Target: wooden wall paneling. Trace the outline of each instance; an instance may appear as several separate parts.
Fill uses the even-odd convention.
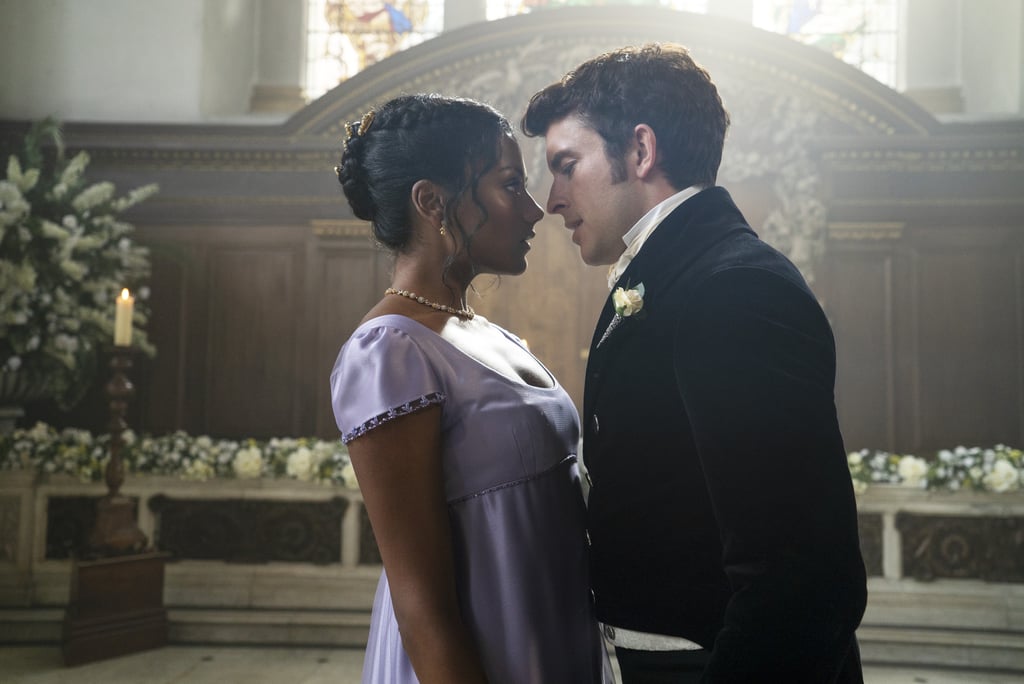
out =
[[[311,242],[311,266],[308,287],[311,291],[310,300],[315,302],[316,320],[310,325],[316,342],[314,356],[304,361],[313,374],[311,395],[315,404],[309,411],[315,418],[313,429],[316,435],[325,439],[335,439],[339,436],[331,405],[329,377],[339,350],[368,311],[381,297],[390,280],[390,258],[375,246],[371,238],[368,224],[361,221],[314,221]]]
[[[965,227],[922,231],[915,256],[916,308],[912,313],[918,330],[916,351],[920,430],[918,449],[929,450],[958,445],[1020,444],[1024,435],[1021,430],[1021,348],[1023,344],[1020,321],[1024,294],[1020,285],[1020,244],[1014,245],[1011,231]]]
[[[895,383],[893,283],[894,261],[893,237],[899,233],[899,224],[834,224],[829,228],[832,239],[822,276],[828,283],[821,288],[827,293],[824,305],[834,331],[837,347],[836,401],[846,446],[851,449],[870,448],[894,449],[896,440],[894,420]]]
[[[223,437],[250,437],[263,438],[300,434],[300,405],[297,388],[299,349],[304,332],[298,324],[302,320],[304,257],[303,244],[290,237],[296,230],[276,229],[236,228],[218,231],[225,238],[210,245],[207,265],[208,289],[204,296],[208,299],[205,377],[202,385],[207,399],[205,433]]]
[[[1018,400],[1017,404],[1018,416],[1018,439],[1013,445],[1024,443],[1024,236],[1018,236],[1014,262],[1014,280],[1016,295],[1016,327],[1018,344],[1016,348]]]
[[[187,245],[160,238],[166,229],[152,231],[140,226],[139,233],[140,241],[150,247],[152,270],[149,285],[151,315],[146,328],[147,335],[157,348],[157,356],[150,360],[141,356],[136,359],[136,399],[141,411],[141,425],[135,427],[152,434],[163,434],[171,432],[186,423],[187,370],[188,335],[190,328],[187,313],[190,274],[196,272],[192,263],[193,251]]]

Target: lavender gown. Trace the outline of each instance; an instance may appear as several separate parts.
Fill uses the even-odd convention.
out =
[[[610,668],[593,614],[588,578],[584,509],[576,457],[579,430],[578,415],[569,397],[552,377],[553,388],[538,388],[507,377],[478,362],[426,327],[402,315],[385,315],[363,323],[342,348],[331,376],[332,404],[345,443],[390,420],[433,404],[441,405],[444,484],[451,524],[457,587],[463,617],[475,637],[490,684],[577,683],[611,682]],[[403,649],[385,572],[376,592],[362,678],[363,683],[403,684],[419,682]],[[520,340],[502,330],[517,345]]]

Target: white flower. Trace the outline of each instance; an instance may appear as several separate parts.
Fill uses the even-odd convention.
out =
[[[76,281],[81,281],[84,276],[88,273],[88,268],[80,263],[69,259],[61,262],[60,267],[63,272]]]
[[[100,182],[90,186],[77,195],[72,201],[72,207],[79,212],[86,212],[110,200],[113,196],[116,187],[111,182]]]
[[[991,471],[984,476],[984,484],[989,490],[1002,493],[1017,488],[1020,481],[1020,474],[1017,468],[1007,460],[1000,459],[995,462]]]
[[[633,315],[640,311],[644,305],[643,297],[644,293],[644,287],[641,282],[636,288],[626,289],[620,287],[615,289],[612,295],[612,300],[615,313],[623,317],[628,317]]]
[[[258,448],[253,446],[239,450],[236,454],[232,463],[233,470],[237,477],[244,479],[257,478],[261,476],[263,468],[263,458]]]
[[[314,471],[316,465],[314,461],[312,452],[306,447],[301,447],[289,455],[287,461],[286,471],[288,475],[301,480],[307,481],[312,479]]]
[[[18,370],[22,364],[21,358],[17,356],[10,356],[5,365],[9,370],[14,371]]]
[[[30,169],[23,172],[18,158],[12,155],[9,158],[7,170],[7,180],[15,184],[19,189],[23,193],[31,191],[39,181],[40,169]]]
[[[31,205],[26,201],[17,185],[8,181],[0,180],[0,227],[14,225],[27,216],[31,209]]]
[[[863,454],[860,452],[853,452],[848,455],[848,464],[853,466],[860,465],[863,461]]]
[[[91,159],[86,151],[81,151],[69,161],[62,173],[60,179],[60,183],[66,186],[71,186],[78,182],[85,168]]]
[[[904,456],[899,459],[898,470],[899,477],[906,486],[919,487],[923,487],[927,482],[926,478],[928,469],[928,463],[922,459],[912,456]]]
[[[204,481],[212,477],[215,473],[211,465],[199,459],[189,462],[182,476],[187,479]]]
[[[69,238],[71,233],[67,230],[54,222],[44,219],[40,221],[40,230],[42,235],[48,238],[57,240],[61,242]]]

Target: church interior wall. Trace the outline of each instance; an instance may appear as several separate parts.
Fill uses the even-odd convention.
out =
[[[980,111],[1003,116],[1020,114],[1022,55],[1022,34],[1020,28],[1024,14],[1024,3],[1005,3],[1000,0],[982,0],[972,4],[970,11],[962,11],[963,31],[962,48],[963,68],[962,83],[966,111]]]
[[[29,119],[55,112],[67,121],[67,144],[91,153],[90,177],[114,181],[121,190],[156,181],[162,192],[130,212],[140,240],[153,250],[151,337],[159,349],[156,360],[137,360],[128,424],[156,434],[177,430],[228,438],[307,436],[336,439],[326,380],[338,348],[389,282],[389,260],[374,248],[366,223],[353,219],[332,176],[344,125],[384,98],[414,84],[488,99],[515,119],[530,89],[594,52],[591,28],[613,41],[633,29],[608,22],[609,11],[591,12],[571,30],[541,29],[535,17],[443,36],[414,55],[368,71],[291,116],[246,114],[253,85],[299,85],[295,69],[274,71],[250,47],[270,41],[264,20],[275,1],[188,0],[160,4],[160,22],[118,0],[91,3],[93,15],[121,16],[111,26],[78,15],[80,2],[0,4],[1,19],[14,13],[22,32],[0,20],[0,56],[23,52],[0,76],[0,136],[17,135]],[[776,37],[735,30],[719,18],[697,19],[678,30],[721,83],[735,121],[721,178],[757,229],[801,262],[837,333],[837,399],[848,447],[919,453],[963,445],[1024,444],[1024,127],[1020,120],[949,123],[846,66]],[[1020,494],[950,495],[878,487],[858,499],[873,599],[860,634],[869,658],[1024,668],[1020,655],[1024,576],[1019,553]],[[297,621],[328,594],[332,616],[365,609],[379,564],[280,565],[187,558],[169,568],[166,599],[178,616],[172,626],[180,640],[241,639],[244,627],[294,608]],[[540,223],[526,276],[505,279],[473,306],[521,334],[578,401],[593,322],[607,292],[600,269],[584,268],[557,218]],[[60,607],[66,599],[68,560],[47,557],[49,501],[97,495],[100,485],[8,473],[0,481],[0,512],[21,526],[12,552],[0,556],[0,605]],[[280,481],[171,482],[130,476],[125,491],[141,497],[327,501],[337,491]],[[968,98],[963,54],[932,44],[943,69],[908,71],[908,83],[955,92],[969,110],[985,97],[981,87]],[[822,220],[806,224],[786,213],[804,244],[771,226],[790,190],[775,164],[801,174],[814,191],[797,198]],[[29,406],[29,418],[102,430],[108,408],[99,385],[71,415],[44,405]],[[342,556],[351,560],[357,539],[368,537],[354,492],[338,531]],[[543,197],[549,183],[538,141],[522,141],[534,189]],[[41,43],[62,41],[80,63],[73,70],[62,56],[32,58]],[[239,608],[220,632],[199,623],[213,609]],[[358,625],[330,643],[365,644],[365,614]],[[307,643],[322,626],[301,624],[288,638]],[[942,40],[966,41],[961,26],[943,25]],[[955,550],[949,557],[916,558],[924,547]],[[670,29],[652,20],[639,28],[651,36]],[[258,639],[281,639],[282,630],[264,625]],[[119,59],[94,43],[116,39]],[[159,516],[146,505],[143,522],[154,527]],[[931,543],[909,545],[929,525]],[[781,152],[769,142],[778,133],[787,143]],[[1006,67],[1020,79],[1020,55]],[[59,616],[45,624],[51,639]],[[149,44],[166,50],[153,58]]]
[[[722,182],[733,189],[754,225],[763,226],[780,202],[768,169],[756,177],[729,160],[729,153],[757,152],[773,126],[791,136],[808,135],[793,124],[806,108],[824,107],[807,153],[828,221],[808,245],[794,247],[809,261],[820,259],[813,284],[835,325],[840,343],[837,398],[849,446],[924,451],[965,443],[1024,442],[1024,362],[1014,350],[1024,348],[1024,334],[1015,323],[1024,309],[1020,272],[1023,217],[1019,187],[1024,186],[1024,128],[1012,122],[949,126],[843,64],[828,83],[813,82],[826,57],[796,45],[787,60],[768,67],[720,42],[707,47],[735,115]],[[373,249],[366,225],[352,220],[329,170],[336,161],[343,120],[413,81],[489,99],[514,118],[529,94],[503,85],[513,81],[505,55],[492,59],[474,27],[466,28],[464,54],[480,49],[469,81],[442,58],[422,68],[407,61],[392,77],[384,67],[335,91],[279,125],[69,122],[68,144],[91,150],[92,171],[125,189],[158,181],[162,192],[133,213],[140,237],[153,247],[154,336],[161,351],[157,362],[139,364],[140,392],[131,410],[133,425],[155,432],[174,430],[237,437],[334,433],[325,381],[338,347],[387,284],[388,260]],[[506,279],[477,304],[483,313],[521,332],[578,401],[591,326],[602,301],[600,275],[580,265],[555,219],[544,220],[526,277]],[[254,52],[229,57],[260,34],[260,4],[222,1],[183,3],[176,16],[186,18],[205,46],[223,32],[222,51],[202,70],[207,86],[236,75],[240,86],[223,94],[220,107],[241,106],[260,69]],[[809,98],[773,123],[753,114],[767,105],[734,81],[756,69],[795,86]],[[67,423],[104,424],[103,400],[99,389],[70,416],[41,408],[36,414]],[[36,24],[75,19],[70,5],[57,2],[35,11],[17,10]],[[523,141],[539,194],[548,182],[538,141]],[[131,89],[117,97],[129,112],[148,96]],[[791,46],[780,37],[751,32],[759,41]],[[707,26],[732,28],[724,19],[704,17]],[[187,53],[196,45],[181,39],[177,50]],[[533,301],[546,302],[542,316],[534,313]],[[976,306],[975,297],[988,296],[993,305]],[[570,295],[552,299],[552,286]],[[1001,354],[976,354],[978,346]],[[508,50],[524,49],[518,37]]]

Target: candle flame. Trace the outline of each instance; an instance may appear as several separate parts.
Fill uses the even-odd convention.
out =
[[[128,300],[130,297],[130,293],[128,289],[129,288],[123,288],[121,292],[121,299],[124,300]]]

